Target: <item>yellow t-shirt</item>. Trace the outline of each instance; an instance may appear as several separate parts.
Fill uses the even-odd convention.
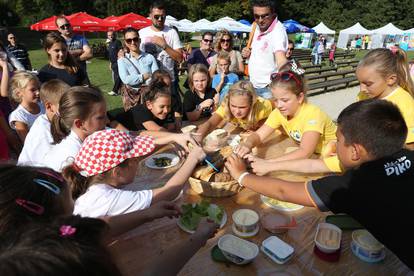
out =
[[[287,135],[289,135],[293,140],[299,144],[301,141],[303,134],[308,131],[315,131],[321,134],[319,141],[316,148],[315,153],[323,153],[324,147],[331,141],[336,140],[336,126],[328,115],[322,111],[319,107],[308,103],[304,103],[298,108],[300,108],[296,115],[290,120],[283,116],[278,109],[273,110],[265,123],[269,127],[276,129],[282,126]]]
[[[322,159],[324,163],[328,168],[331,172],[339,173],[343,173],[344,172],[344,168],[343,168],[341,163],[338,158],[336,154],[335,156],[332,156],[325,158]]]
[[[398,106],[402,114],[407,126],[408,130],[407,136],[406,143],[414,143],[414,99],[407,91],[400,87],[399,87],[393,91],[393,92],[383,99],[391,102]],[[361,91],[357,97],[358,101],[364,100],[369,98],[365,93]]]
[[[261,121],[267,118],[268,118],[272,111],[272,105],[270,101],[266,99],[259,97],[258,96],[257,100],[255,108],[256,108],[254,116],[255,116],[255,120],[256,124]],[[256,130],[259,126],[252,126],[248,129],[248,125],[249,121],[246,119],[238,119],[233,117],[230,121],[232,123],[246,130]],[[225,118],[225,110],[224,103],[214,112],[223,119]]]

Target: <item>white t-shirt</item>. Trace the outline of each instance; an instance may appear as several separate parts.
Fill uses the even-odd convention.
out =
[[[148,208],[151,204],[152,198],[152,190],[133,191],[118,189],[106,184],[94,184],[88,188],[88,190],[75,201],[74,214],[84,217],[93,217],[110,216],[128,213]]]
[[[169,55],[165,50],[163,50],[157,45],[151,42],[152,36],[163,36],[168,46],[175,50],[183,48],[179,38],[178,33],[174,29],[167,26],[166,25],[162,31],[154,31],[151,26],[139,30],[139,35],[141,40],[140,49],[142,51],[153,55],[161,64],[163,69],[167,70],[170,74],[173,81],[175,80],[174,73],[174,68],[175,62]]]
[[[58,144],[53,147],[45,156],[43,160],[43,164],[47,167],[51,168],[57,172],[61,172],[64,167],[72,163],[75,157],[81,148],[82,142],[75,132],[71,131],[69,135],[65,138]]]
[[[288,45],[288,37],[285,29],[282,23],[276,18],[270,26],[265,32],[260,32],[259,27],[256,27],[251,48],[251,55],[249,59],[249,70],[250,80],[255,88],[262,88],[267,86],[271,82],[270,78],[271,74],[278,71],[277,64],[275,58],[275,53],[279,51],[286,52]]]
[[[40,112],[36,114],[32,114],[21,105],[18,106],[9,116],[9,124],[12,129],[15,129],[15,123],[16,121],[25,123],[30,129],[34,122],[40,115],[45,114],[45,110],[43,104],[39,103],[40,111]]]
[[[46,114],[41,114],[35,121],[29,131],[26,137],[22,151],[18,159],[18,165],[42,166],[45,155],[52,149],[53,145],[53,139],[51,133],[50,127],[51,125],[48,119]]]

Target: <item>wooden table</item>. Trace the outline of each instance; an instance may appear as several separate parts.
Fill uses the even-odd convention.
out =
[[[405,275],[411,272],[391,251],[387,250],[387,256],[383,262],[376,264],[365,263],[354,256],[350,249],[351,231],[344,231],[341,254],[339,262],[331,263],[319,259],[313,252],[316,227],[319,222],[323,222],[325,217],[329,213],[322,213],[314,208],[307,207],[289,214],[295,217],[298,223],[298,227],[278,236],[295,248],[294,256],[288,263],[281,265],[274,263],[261,252],[253,262],[245,266],[230,265],[214,262],[210,256],[211,249],[215,246],[222,235],[232,232],[231,228],[232,222],[231,216],[234,211],[241,208],[250,208],[261,214],[274,211],[261,202],[260,195],[245,188],[235,196],[224,198],[211,198],[211,202],[224,207],[228,217],[226,225],[204,247],[200,249],[180,271],[179,275],[303,275]],[[139,271],[151,260],[159,255],[166,249],[186,239],[190,235],[177,228],[176,219],[164,218],[144,225],[122,236],[109,247],[124,275],[139,275]],[[156,187],[163,183],[174,173],[177,168],[164,171],[152,170],[140,165],[139,174],[136,179],[136,184],[128,188],[133,189]],[[282,155],[287,148],[293,146],[292,140],[279,136],[272,139],[257,149],[258,156],[270,158]],[[186,185],[183,196],[177,200],[178,204],[201,201],[201,197],[195,193]],[[287,173],[274,173],[271,175],[291,180],[303,181],[318,177],[317,175],[309,176]],[[272,234],[261,228],[257,236],[248,239],[260,246],[261,242]]]

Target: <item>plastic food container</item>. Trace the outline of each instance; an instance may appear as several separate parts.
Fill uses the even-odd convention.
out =
[[[218,242],[218,246],[222,252],[225,257],[232,262],[236,264],[241,265],[246,264],[252,261],[257,257],[259,250],[258,246],[251,242],[242,239],[230,234],[226,234],[220,238]]]
[[[283,264],[290,260],[293,255],[294,251],[294,248],[282,240],[275,236],[270,236],[270,237],[266,239],[262,242],[261,251],[271,259],[275,262],[279,264]]]
[[[194,132],[197,128],[197,126],[195,125],[190,125],[186,126],[182,128],[181,129],[182,133],[190,133]]]
[[[340,249],[341,242],[342,230],[336,226],[332,224],[326,223],[319,223],[317,229],[314,241],[319,250],[325,253],[333,253],[338,250]]]
[[[284,233],[291,229],[295,228],[297,225],[296,221],[293,217],[277,212],[274,212],[263,215],[261,218],[261,223],[264,228],[270,232],[275,234],[279,234]]]
[[[352,232],[352,237],[351,248],[354,254],[363,261],[372,263],[382,261],[385,257],[385,250],[383,245],[375,239],[375,237],[366,230],[357,230]]]
[[[242,234],[248,234],[256,231],[258,227],[259,215],[254,211],[250,209],[239,209],[233,213],[232,217],[234,224],[235,229]]]

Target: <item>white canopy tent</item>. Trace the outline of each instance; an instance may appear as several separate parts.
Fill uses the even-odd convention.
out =
[[[210,26],[211,30],[218,31],[222,29],[226,29],[231,32],[250,32],[251,30],[251,26],[248,26],[237,21],[229,17],[223,17],[218,20],[211,23]]]
[[[394,25],[392,23],[388,23],[388,24],[380,28],[372,30],[372,34],[390,35],[401,35],[405,32],[404,31],[398,28]]]
[[[329,28],[322,22],[321,21],[318,25],[312,28],[317,34],[322,34],[335,35],[336,31]]]
[[[178,21],[174,17],[167,15],[165,23],[166,25],[171,27],[172,26],[176,27],[180,32],[194,32],[194,29],[193,24],[190,20],[186,19],[185,19]]]
[[[212,23],[208,20],[203,18],[204,19],[201,19],[193,23],[193,27],[195,31],[197,31],[204,30],[204,29],[209,27],[209,24]]]
[[[348,48],[347,47],[347,44],[350,38],[350,36],[357,35],[370,35],[371,33],[371,31],[364,28],[359,22],[354,25],[346,29],[340,31],[338,40],[337,47],[344,49]]]
[[[404,33],[414,33],[414,28],[410,28],[412,29],[405,30]]]

